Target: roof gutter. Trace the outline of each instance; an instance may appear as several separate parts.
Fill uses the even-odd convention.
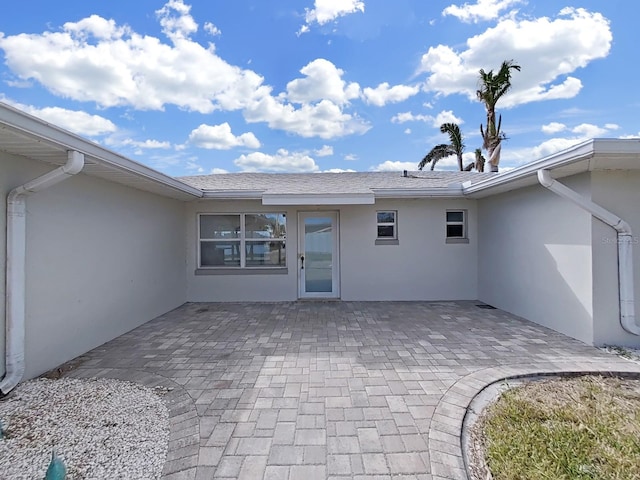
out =
[[[27,138],[32,138],[39,142],[61,150],[82,152],[88,159],[87,165],[95,159],[97,163],[115,171],[138,177],[156,183],[190,197],[199,198],[203,196],[202,191],[175,178],[171,177],[105,148],[97,144],[8,105],[0,102],[0,129],[7,129]]]
[[[84,166],[84,155],[76,151],[68,151],[68,159],[66,164],[23,185],[17,187],[8,194],[7,201],[6,238],[6,305],[5,327],[6,331],[5,370],[5,375],[0,384],[0,393],[7,394],[23,379],[25,368],[25,318],[26,304],[25,300],[26,240],[26,197],[50,187],[80,172]]]
[[[624,330],[634,335],[640,335],[640,328],[635,321],[635,309],[633,269],[633,240],[631,226],[619,217],[591,201],[583,197],[563,184],[552,178],[548,170],[540,169],[537,173],[539,183],[556,194],[574,203],[617,231],[618,259],[618,271],[620,322]]]
[[[463,183],[463,191],[465,195],[469,195],[481,192],[485,190],[511,182],[523,179],[533,175],[537,172],[542,169],[563,167],[589,158],[593,156],[596,150],[596,140],[590,140],[579,144],[575,145],[565,150],[544,158],[514,169],[474,183],[468,182]]]

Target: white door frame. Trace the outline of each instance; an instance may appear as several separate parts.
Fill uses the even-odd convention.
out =
[[[298,281],[298,294],[299,298],[340,298],[340,269],[339,236],[339,211],[298,211],[298,250],[297,259]],[[306,292],[305,285],[305,270],[302,268],[303,264],[302,257],[305,251],[305,218],[311,218],[315,217],[331,217],[332,225],[332,292]]]

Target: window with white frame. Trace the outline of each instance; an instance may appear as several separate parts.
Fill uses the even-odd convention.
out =
[[[199,268],[274,268],[286,266],[286,213],[244,213],[242,214],[199,214],[198,219],[199,242],[198,261]]]
[[[393,240],[397,239],[397,211],[377,211],[377,239],[384,240]]]
[[[446,210],[446,236],[447,240],[454,239],[467,239],[466,216],[466,210]]]

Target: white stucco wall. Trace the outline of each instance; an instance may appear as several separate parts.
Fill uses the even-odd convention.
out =
[[[296,258],[297,241],[296,210],[288,207],[265,207],[258,201],[230,201],[203,200],[191,202],[187,205],[186,235],[187,239],[187,301],[200,302],[213,302],[262,301],[266,302],[291,301],[297,299],[297,281]],[[197,213],[260,213],[263,212],[286,212],[287,232],[286,250],[288,274],[245,274],[196,275],[198,242],[197,233]]]
[[[183,203],[80,174],[27,199],[26,332],[26,378],[32,377],[75,357],[186,302],[185,253],[185,208]],[[54,168],[39,163],[0,154],[0,170],[3,226],[7,190]]]
[[[378,200],[375,206],[350,206],[341,208],[341,246],[342,300],[452,300],[461,299],[472,300],[477,298],[477,239],[476,202],[472,200],[415,199],[411,200]],[[375,245],[376,231],[376,210],[396,210],[398,214],[398,245]],[[446,209],[467,209],[469,244],[446,244]]]
[[[322,207],[265,207],[258,201],[218,201],[206,200],[191,202],[187,207],[187,297],[189,301],[292,301],[298,299],[297,220],[298,211],[327,210],[339,211],[341,299],[346,300],[428,300],[476,299],[477,295],[477,237],[476,204],[475,200],[445,200],[422,199],[405,201],[380,200],[374,205]],[[233,275],[196,275],[197,255],[197,213],[256,213],[260,212],[285,212],[287,216],[287,274]],[[466,244],[445,244],[445,213],[447,209],[468,209],[468,225],[470,242]],[[376,245],[376,210],[398,210],[399,245]]]
[[[479,299],[494,306],[589,343],[594,342],[593,319],[591,236],[591,215],[539,185],[482,199],[479,202]],[[590,198],[590,179],[588,173],[561,180],[565,185]]]
[[[640,337],[625,332],[619,324],[619,302],[616,231],[596,219],[593,219],[593,263],[594,285],[594,343],[598,345],[619,345],[640,347]],[[640,171],[598,171],[592,173],[592,200],[607,209],[629,223],[634,233],[634,280],[636,304],[636,323],[640,325],[640,253]]]

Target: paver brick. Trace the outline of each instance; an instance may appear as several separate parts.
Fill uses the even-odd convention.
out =
[[[206,304],[188,303],[84,355],[82,364],[67,375],[88,378],[102,376],[133,381],[150,387],[163,386],[173,388],[163,398],[170,412],[169,450],[164,470],[166,479],[233,478],[304,480],[335,478],[400,479],[465,478],[460,441],[462,418],[469,401],[487,384],[509,376],[539,372],[616,370],[638,372],[640,367],[499,310],[481,310],[472,302],[288,302],[261,304]],[[281,466],[270,461],[294,462]]]

